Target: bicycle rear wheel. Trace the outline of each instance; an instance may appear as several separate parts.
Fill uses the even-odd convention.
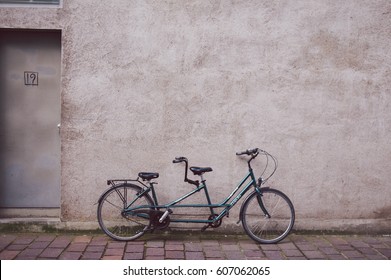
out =
[[[122,184],[109,189],[100,197],[97,212],[98,221],[101,228],[107,235],[116,240],[123,241],[129,241],[141,237],[150,226],[149,215],[134,215],[130,212],[125,214],[124,210],[128,207],[147,206],[152,206],[154,205],[153,201],[149,195],[145,194],[139,197],[138,195],[142,190],[142,188],[136,185],[130,184]]]
[[[265,243],[270,244],[279,242],[287,236],[291,230],[293,226],[295,218],[295,213],[293,205],[287,196],[280,191],[268,188],[266,189],[261,189],[262,196],[255,192],[249,195],[243,204],[241,214],[242,225],[246,233],[254,240],[259,243]],[[264,208],[270,216],[268,217],[261,206],[261,200],[262,201]]]

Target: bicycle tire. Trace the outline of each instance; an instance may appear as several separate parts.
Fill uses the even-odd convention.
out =
[[[142,190],[142,188],[136,185],[125,183],[109,189],[100,197],[97,209],[97,216],[99,224],[104,233],[116,240],[121,241],[129,241],[134,240],[142,236],[146,230],[150,228],[150,220],[151,219],[129,214],[124,214],[122,211],[131,204],[131,206],[141,206],[139,205],[153,206],[154,204],[149,194],[145,194],[139,197],[137,197]]]
[[[272,244],[277,243],[285,238],[290,232],[294,224],[295,218],[295,211],[292,203],[286,195],[280,191],[268,188],[263,188],[260,195],[255,191],[248,196],[242,205],[241,216],[242,225],[248,236],[258,243]],[[266,210],[270,214],[269,218],[262,209],[258,200],[260,197]]]

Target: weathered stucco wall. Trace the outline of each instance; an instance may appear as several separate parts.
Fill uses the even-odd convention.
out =
[[[257,147],[267,150],[279,159],[279,168],[271,183],[291,197],[297,212],[297,228],[307,229],[390,230],[391,194],[389,176],[391,169],[391,71],[391,5],[389,1],[178,1],[74,1],[68,0],[62,9],[0,8],[0,28],[62,29],[63,45],[62,102],[62,219],[69,222],[96,221],[96,200],[106,187],[105,179],[116,177],[135,177],[139,170],[160,172],[158,189],[163,203],[193,188],[183,183],[183,167],[170,163],[175,156],[187,156],[193,165],[213,166],[214,172],[206,175],[213,200],[220,201],[246,172],[246,164],[235,156],[236,151]],[[225,224],[236,223],[237,214],[235,210]]]

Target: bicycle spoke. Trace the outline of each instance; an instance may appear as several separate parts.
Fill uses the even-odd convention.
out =
[[[114,207],[122,211],[124,209],[122,208],[107,200],[105,201]]]
[[[148,217],[142,217],[136,213],[128,210],[127,202],[131,200],[131,204],[138,205],[143,205],[147,208],[154,204],[148,194],[139,195],[141,188],[135,185],[129,184],[125,184],[120,186],[114,187],[105,193],[98,206],[98,222],[104,232],[114,239],[123,241],[136,239],[144,234],[146,229],[149,229],[150,225],[150,221]]]
[[[245,203],[243,221],[243,225],[246,232],[250,237],[259,242],[264,243],[274,243],[279,241],[285,237],[289,232],[293,225],[294,218],[293,207],[286,196],[278,191],[269,189],[263,191],[262,198],[263,206],[270,215],[268,218],[259,204],[257,194],[252,195]]]

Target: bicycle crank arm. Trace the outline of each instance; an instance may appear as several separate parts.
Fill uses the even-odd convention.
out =
[[[160,223],[163,223],[164,221],[167,217],[167,216],[173,212],[171,209],[167,209],[169,210],[166,210],[159,220]]]

